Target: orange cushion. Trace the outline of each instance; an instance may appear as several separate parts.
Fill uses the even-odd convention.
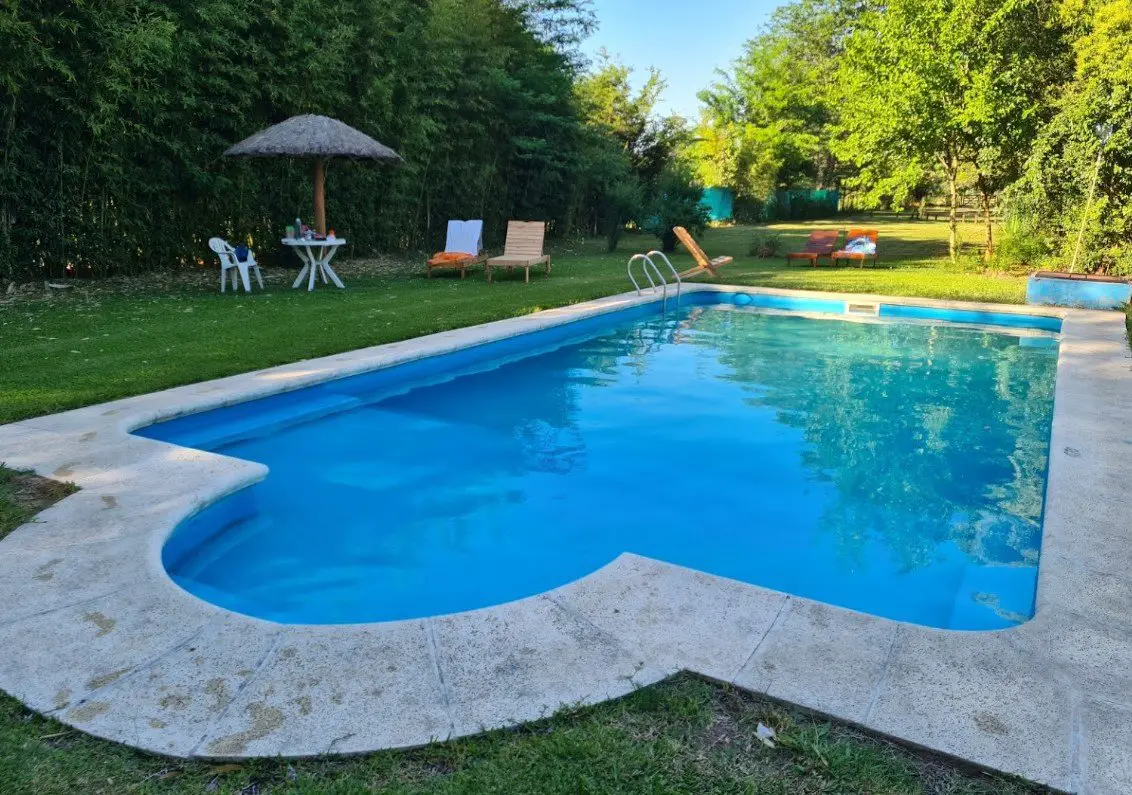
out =
[[[431,266],[448,265],[454,265],[466,260],[473,259],[472,256],[464,252],[439,252],[429,259],[427,264]]]

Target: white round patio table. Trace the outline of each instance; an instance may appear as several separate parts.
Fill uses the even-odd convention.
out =
[[[304,279],[308,280],[308,292],[313,290],[316,282],[316,275],[320,275],[323,283],[327,283],[328,279],[338,287],[344,289],[343,283],[329,265],[338,248],[346,244],[347,240],[340,238],[321,240],[313,240],[285,238],[280,241],[285,245],[293,248],[304,264],[292,288],[298,288]]]

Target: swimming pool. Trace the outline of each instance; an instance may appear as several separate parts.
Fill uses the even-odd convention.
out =
[[[163,549],[167,571],[185,590],[232,610],[284,623],[348,623],[406,619],[485,607],[547,591],[592,572],[625,551],[882,616],[942,628],[977,630],[1012,626],[1032,616],[1057,356],[1056,319],[887,306],[847,307],[840,302],[696,293],[662,313],[655,304],[151,426],[139,434],[264,463],[271,469],[266,480],[214,504],[182,523]]]

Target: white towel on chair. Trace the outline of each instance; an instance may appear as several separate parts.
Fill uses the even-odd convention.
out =
[[[483,220],[462,221],[458,220],[449,220],[445,249],[446,252],[463,252],[474,256],[479,254],[482,250],[482,236]]]

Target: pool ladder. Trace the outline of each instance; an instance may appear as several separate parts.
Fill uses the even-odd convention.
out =
[[[633,264],[638,261],[642,262],[641,269],[648,282],[650,291],[655,294],[658,288],[662,291],[663,300],[666,305],[668,281],[652,259],[655,255],[662,258],[675,281],[677,300],[680,296],[682,283],[680,276],[666,255],[658,250],[652,250],[645,254],[635,254],[629,259],[627,267],[627,274],[638,295],[642,294],[643,289],[633,272]]]

